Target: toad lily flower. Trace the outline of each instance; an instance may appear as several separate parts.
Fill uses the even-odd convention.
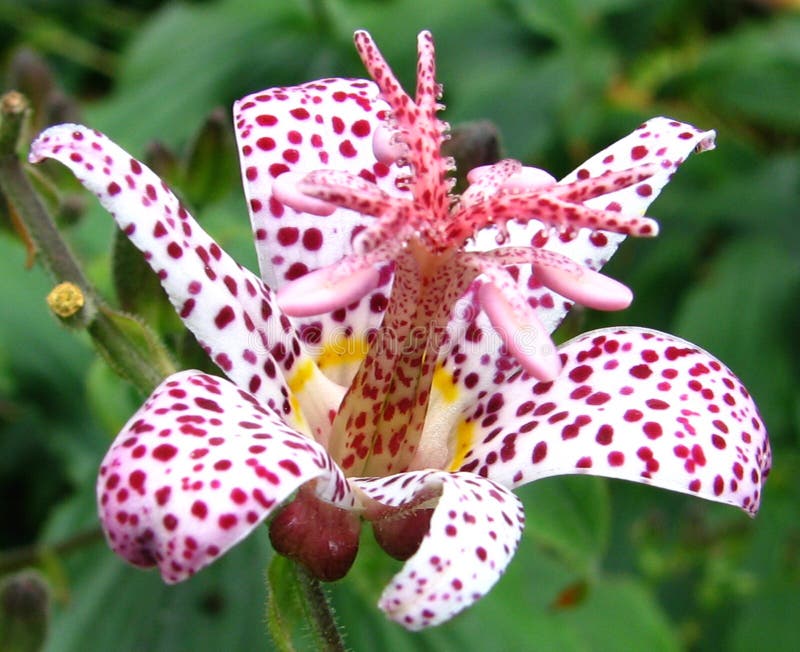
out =
[[[632,299],[629,290],[597,272],[625,235],[654,236],[657,227],[643,212],[690,151],[712,147],[714,134],[661,117],[649,121],[560,181],[510,159],[470,171],[467,191],[455,196],[449,176],[454,164],[440,154],[447,126],[438,119],[440,88],[435,80],[433,42],[428,32],[419,36],[416,97],[407,96],[366,32],[356,33],[356,46],[373,80],[329,79],[256,93],[236,103],[234,113],[244,181],[263,279],[238,266],[197,224],[170,190],[152,172],[99,133],[73,124],[47,129],[32,146],[32,161],[52,157],[66,164],[101,201],[158,274],[177,311],[228,379],[188,370],[166,379],[125,426],[102,463],[98,484],[100,514],[111,548],[136,566],[158,566],[166,582],[180,582],[219,557],[271,515],[270,536],[277,551],[296,558],[325,580],[344,576],[355,556],[361,522],[370,521],[379,544],[406,563],[384,591],[379,607],[410,630],[442,623],[486,593],[506,568],[522,534],[523,511],[511,489],[549,475],[585,473],[642,482],[757,511],[770,458],[766,432],[750,395],[731,372],[706,352],[672,336],[635,327],[587,333],[555,350],[548,337],[574,301],[602,309],[621,309]]]

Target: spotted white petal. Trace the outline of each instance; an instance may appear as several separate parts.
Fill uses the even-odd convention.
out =
[[[771,460],[767,433],[751,396],[731,371],[705,351],[677,337],[645,329],[629,328],[593,331],[571,341],[560,348],[564,368],[555,382],[536,382],[523,374],[509,375],[495,390],[477,394],[458,382],[452,394],[464,409],[454,427],[451,443],[454,469],[484,476],[513,488],[546,476],[577,473],[627,479],[738,506],[751,514],[758,510],[763,483],[769,471]]]
[[[380,598],[379,606],[390,618],[412,630],[417,630],[444,622],[476,601],[491,589],[505,570],[515,551],[524,525],[524,516],[521,503],[510,491],[496,483],[468,473],[449,473],[437,471],[418,471],[382,478],[353,480],[370,498],[385,505],[401,506],[433,491],[440,492],[430,523],[430,528],[417,551],[391,581]]]
[[[165,582],[172,583],[184,580],[219,557],[255,529],[300,486],[317,478],[316,492],[327,501],[345,508],[354,504],[344,475],[333,463],[323,447],[289,427],[275,410],[260,404],[255,398],[226,380],[195,371],[186,371],[173,375],[163,382],[120,432],[103,461],[98,479],[97,492],[101,520],[109,542],[114,551],[134,565],[146,567],[157,565]]]
[[[54,158],[69,167],[80,181],[95,194],[158,275],[178,314],[216,364],[238,385],[252,393],[262,402],[286,415],[297,427],[321,436],[328,423],[328,411],[341,400],[341,390],[326,379],[306,354],[298,336],[278,307],[273,294],[259,278],[235,262],[197,223],[167,186],[148,168],[100,133],[79,125],[64,124],[48,129],[37,138],[31,149],[31,161]],[[303,415],[297,408],[302,405]]]
[[[665,117],[655,117],[644,123],[630,134],[593,156],[553,187],[560,199],[598,210],[616,212],[623,216],[641,217],[692,151],[703,151],[714,147],[715,132],[700,130],[693,126]],[[542,247],[566,256],[597,271],[610,259],[626,235],[605,231],[595,231],[585,228],[576,231],[552,232],[540,222],[533,220],[524,225],[508,223],[509,245]],[[543,323],[552,331],[558,326],[572,304],[542,284],[528,266],[520,266],[518,285],[527,292],[529,301]],[[617,187],[610,181],[616,174],[634,168],[648,169],[651,173],[645,181]],[[475,235],[474,250],[486,250],[496,247],[497,228],[487,228]]]
[[[287,175],[293,180],[300,180],[315,170],[336,170],[354,175],[395,196],[407,194],[397,188],[399,167],[379,161],[373,152],[373,142],[383,137],[380,129],[386,120],[388,107],[374,82],[360,79],[324,79],[297,86],[273,88],[248,95],[234,104],[234,118],[245,192],[248,203],[262,277],[271,287],[277,289],[311,271],[332,265],[353,251],[352,240],[369,222],[361,213],[341,208],[327,209],[324,216],[284,201],[292,195],[276,181]],[[303,338],[314,347],[317,358],[325,361],[324,372],[339,383],[348,384],[361,359],[339,358],[331,353],[344,332],[355,332],[360,336],[379,323],[385,299],[390,287],[391,275],[385,272],[381,278],[381,286],[360,301],[335,311],[310,318],[294,318]],[[330,205],[307,197],[304,201]]]

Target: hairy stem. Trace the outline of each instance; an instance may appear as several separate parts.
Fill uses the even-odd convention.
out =
[[[39,259],[58,283],[68,283],[75,286],[75,293],[82,295],[80,306],[73,312],[61,313],[54,306],[54,311],[69,325],[87,329],[98,348],[118,373],[129,380],[143,393],[149,393],[165,376],[174,371],[167,355],[154,337],[144,325],[127,316],[116,313],[107,305],[83,272],[79,263],[60,234],[56,225],[28,179],[17,152],[17,146],[24,121],[28,112],[28,103],[21,94],[11,91],[0,98],[0,187],[12,210],[27,230],[37,249]]]
[[[267,622],[270,635],[277,649],[283,652],[294,652],[297,634],[304,642],[304,648],[328,652],[344,652],[346,648],[336,624],[332,609],[321,583],[300,564],[280,555],[274,555],[267,573],[269,598],[267,609]],[[308,647],[308,637],[314,642]]]

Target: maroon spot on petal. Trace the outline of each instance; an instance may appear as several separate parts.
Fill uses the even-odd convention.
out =
[[[613,427],[607,424],[604,424],[599,428],[596,436],[596,440],[598,444],[605,445],[609,445],[612,441],[614,432]]]
[[[713,491],[715,496],[719,496],[723,493],[724,489],[724,482],[723,478],[719,475],[714,477],[713,486]]]
[[[170,531],[173,531],[177,528],[178,520],[176,516],[172,514],[168,514],[163,517],[162,521],[165,528]]]
[[[234,527],[238,522],[238,517],[234,514],[228,513],[220,515],[218,522],[219,526],[224,530],[228,530]]]
[[[214,400],[202,397],[195,398],[195,404],[199,407],[206,410],[215,412],[220,413],[224,412],[223,408]]]
[[[239,505],[243,505],[247,500],[247,496],[245,492],[240,488],[236,487],[231,490],[230,495],[231,500],[235,503]]]
[[[656,439],[662,436],[663,432],[660,424],[656,422],[645,422],[642,427],[645,434],[649,439]]]
[[[702,447],[697,444],[692,446],[691,453],[693,461],[698,465],[703,466],[706,464],[706,459]]]
[[[171,486],[164,486],[155,492],[156,501],[159,506],[165,505],[169,499],[171,492]]]
[[[644,414],[642,412],[636,409],[629,409],[624,413],[623,417],[626,421],[630,422],[634,422],[640,420]]]
[[[592,366],[585,365],[581,365],[571,370],[569,374],[569,378],[573,381],[577,383],[581,383],[586,381],[593,372]]]
[[[315,251],[321,248],[323,241],[322,232],[318,229],[313,227],[306,230],[303,235],[302,243],[305,248],[311,251]]]
[[[650,409],[657,410],[664,410],[669,408],[669,404],[663,400],[657,399],[647,399],[646,404]]]
[[[297,464],[292,460],[289,459],[279,460],[278,465],[293,475],[297,477],[301,476],[301,472]]]
[[[632,160],[639,160],[643,158],[648,155],[648,149],[644,146],[638,145],[633,147],[631,151],[631,156]]]
[[[255,120],[258,125],[263,126],[272,126],[278,123],[277,118],[273,115],[266,114],[262,114],[257,116]]]
[[[308,271],[307,265],[301,262],[296,262],[291,264],[287,270],[284,275],[287,280],[293,280],[301,277],[305,275]]]
[[[275,142],[273,138],[267,137],[260,137],[256,142],[256,146],[260,149],[264,151],[270,151],[275,148]]]
[[[537,443],[533,450],[532,457],[532,463],[539,463],[544,460],[547,454],[547,444],[545,441],[541,441]]]
[[[109,195],[113,196],[121,192],[121,188],[118,183],[112,181],[107,187],[107,191]]]
[[[370,310],[374,313],[379,314],[386,310],[388,303],[388,299],[384,294],[380,293],[376,293],[370,297]]]
[[[590,405],[603,405],[611,399],[610,395],[604,392],[596,392],[590,396],[586,399],[586,403]]]
[[[725,439],[721,436],[717,434],[713,434],[711,439],[713,444],[715,448],[722,450],[726,448],[726,443]]]
[[[579,459],[576,464],[576,468],[588,469],[592,467],[592,461],[591,457],[586,456]]]
[[[623,466],[625,459],[624,453],[617,451],[613,451],[608,454],[608,462],[610,466],[614,467]]]
[[[277,241],[283,246],[289,246],[295,244],[299,238],[299,229],[295,227],[281,227],[277,233]]]
[[[214,319],[214,322],[218,329],[223,329],[235,319],[235,314],[231,306],[224,306],[217,314]]]
[[[339,150],[343,157],[352,158],[357,155],[357,151],[350,140],[345,140],[339,144]]]
[[[129,479],[129,485],[135,490],[142,495],[144,494],[144,484],[146,479],[146,475],[143,471],[139,470],[135,470],[130,474]]]
[[[196,500],[192,505],[191,509],[191,513],[196,517],[202,520],[207,516],[208,510],[206,503],[204,501]]]
[[[156,447],[152,452],[153,457],[163,462],[166,462],[173,458],[177,453],[177,448],[173,445],[165,443]]]
[[[641,379],[645,379],[649,377],[652,373],[651,368],[646,364],[639,364],[641,365],[636,365],[629,370],[630,375],[636,378]]]
[[[476,555],[481,561],[485,561],[487,558],[487,552],[484,548],[480,546],[476,548]]]
[[[365,137],[369,135],[371,131],[370,123],[366,120],[358,120],[352,124],[351,130],[354,135],[358,137]]]

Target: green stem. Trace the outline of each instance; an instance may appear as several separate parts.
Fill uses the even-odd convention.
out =
[[[338,630],[329,600],[319,580],[314,577],[299,563],[294,563],[299,587],[304,596],[303,606],[306,613],[306,619],[315,629],[315,638],[320,641],[324,641],[325,645],[323,649],[332,651],[345,651],[344,642]]]
[[[0,189],[28,231],[37,248],[41,261],[58,283],[67,282],[76,286],[83,295],[84,305],[75,314],[64,318],[64,322],[72,326],[86,328],[100,351],[118,373],[132,382],[141,391],[147,395],[166,376],[174,371],[162,346],[143,324],[128,316],[117,313],[108,306],[87,278],[77,260],[60,234],[57,227],[28,179],[17,152],[17,146],[29,105],[21,94],[11,91],[0,98]]]
[[[0,554],[0,576],[35,564],[41,560],[53,555],[62,555],[98,542],[102,541],[103,535],[101,528],[94,528],[73,535],[65,540],[52,544],[36,544],[8,550]]]
[[[71,251],[60,235],[56,226],[28,180],[17,154],[17,145],[28,110],[27,102],[23,96],[13,91],[0,98],[0,186],[7,199],[12,205],[28,229],[32,238],[42,254],[42,262],[51,274],[61,281],[68,281],[83,289],[89,286],[89,282]]]
[[[269,597],[267,613],[267,622],[270,635],[277,649],[283,652],[292,652],[296,650],[293,640],[300,629],[313,641],[312,649],[328,652],[344,652],[346,648],[336,624],[331,605],[319,580],[312,576],[302,565],[277,554],[272,559],[268,571],[268,585]]]

